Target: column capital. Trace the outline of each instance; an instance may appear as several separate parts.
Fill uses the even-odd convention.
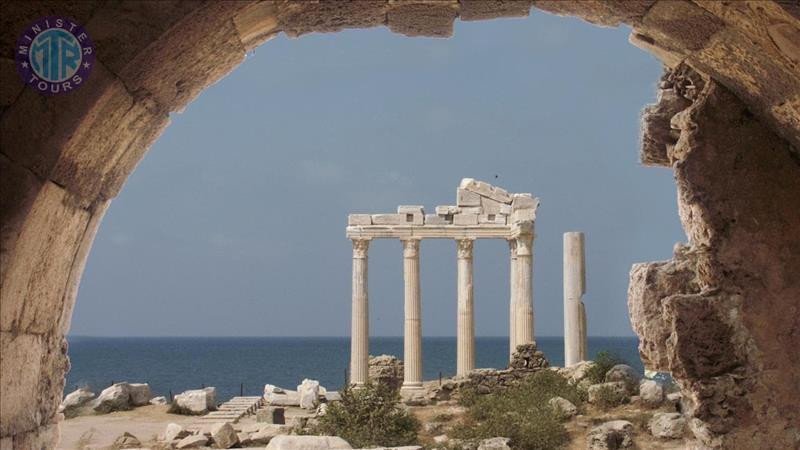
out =
[[[419,253],[420,243],[421,239],[401,239],[403,247],[403,256],[406,258],[414,258],[418,257]]]
[[[532,256],[533,235],[525,234],[517,237],[510,241],[514,241],[514,247],[512,250],[516,256]]]
[[[456,239],[457,245],[457,254],[458,258],[463,259],[471,259],[473,255],[474,239]]]
[[[370,240],[368,239],[352,239],[353,253],[353,259],[366,259],[367,257]]]

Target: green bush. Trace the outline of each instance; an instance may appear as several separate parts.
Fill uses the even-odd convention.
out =
[[[336,435],[346,440],[355,448],[362,448],[380,446],[403,446],[415,444],[420,426],[419,421],[400,406],[399,390],[384,384],[367,384],[358,388],[345,387],[341,392],[341,401],[330,403],[325,415],[321,416],[318,424],[310,429],[308,433],[323,435]]]
[[[591,384],[604,383],[606,373],[614,366],[620,364],[626,364],[627,362],[615,354],[607,351],[599,351],[594,360],[594,364],[587,370],[585,379],[590,380]]]
[[[627,393],[618,391],[618,390],[611,386],[600,386],[594,395],[595,397],[594,403],[600,408],[606,410],[627,403],[629,399]]]
[[[513,449],[536,450],[554,449],[562,446],[568,438],[559,413],[549,406],[548,401],[555,396],[563,397],[579,407],[583,404],[584,398],[575,385],[553,371],[545,370],[536,373],[519,384],[498,392],[469,398],[473,402],[468,408],[467,415],[464,422],[454,428],[454,437],[467,440],[477,440],[501,436],[510,438],[509,444]]]

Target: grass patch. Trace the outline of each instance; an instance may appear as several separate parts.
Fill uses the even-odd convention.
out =
[[[594,394],[594,402],[600,409],[607,410],[619,406],[628,402],[629,398],[627,394],[618,390],[611,386],[600,386]]]
[[[568,437],[559,413],[549,406],[548,401],[556,396],[567,399],[579,408],[585,400],[585,394],[581,393],[575,385],[553,371],[544,370],[534,374],[516,385],[499,392],[482,395],[467,395],[465,403],[463,395],[461,401],[468,409],[464,422],[454,427],[454,437],[465,440],[478,440],[501,436],[511,438],[509,444],[513,449],[541,450],[558,448],[567,442]]]
[[[360,388],[345,387],[341,392],[341,401],[329,404],[326,414],[319,418],[319,423],[309,430],[309,434],[326,435],[336,435],[346,440],[355,448],[404,446],[415,444],[420,426],[419,421],[400,406],[399,389],[383,384],[367,384]]]

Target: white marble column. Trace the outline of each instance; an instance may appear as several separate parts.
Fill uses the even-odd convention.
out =
[[[517,267],[516,244],[516,240],[511,238],[508,242],[510,251],[510,263],[509,267],[510,279],[510,285],[509,332],[509,361],[513,360],[513,355],[516,350],[517,343],[516,338],[516,307],[516,279]]]
[[[465,376],[475,368],[474,329],[473,269],[473,247],[474,241],[470,239],[457,239],[457,246],[457,367],[456,376]]]
[[[368,279],[367,275],[369,239],[353,239],[352,304],[350,377],[350,383],[354,385],[362,385],[368,381],[369,335],[368,304]]]
[[[532,274],[533,256],[532,252],[533,238],[533,234],[522,234],[516,238],[516,267],[515,284],[512,288],[515,293],[516,310],[515,331],[516,336],[515,345],[520,345],[529,344],[534,342],[534,319],[532,285]]]
[[[421,303],[419,269],[419,252],[420,240],[416,239],[401,240],[403,245],[404,275],[404,309],[405,313],[404,326],[404,378],[402,389],[422,389],[422,348],[421,325]]]
[[[565,366],[570,366],[586,359],[587,355],[586,319],[582,297],[585,292],[585,275],[584,236],[582,232],[566,232],[563,236],[564,318],[564,328]]]

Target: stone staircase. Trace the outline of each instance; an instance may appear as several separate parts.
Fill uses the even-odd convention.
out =
[[[220,405],[216,410],[198,418],[198,421],[188,426],[187,428],[195,428],[199,429],[211,424],[221,422],[229,422],[236,423],[240,419],[246,415],[253,414],[264,402],[262,396],[241,396],[234,397]]]

